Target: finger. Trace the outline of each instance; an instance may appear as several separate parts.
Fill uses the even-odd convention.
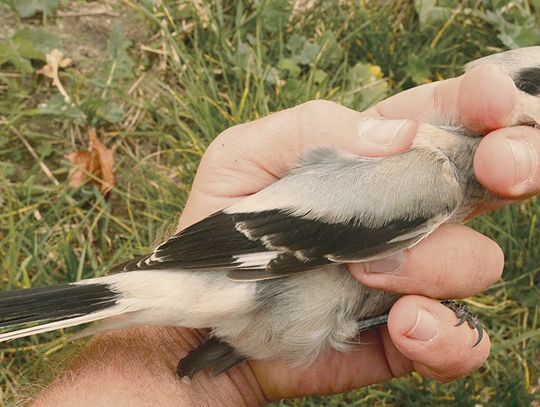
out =
[[[339,393],[392,379],[392,373],[389,369],[388,365],[377,330],[373,330],[362,334],[360,344],[355,344],[346,352],[342,352],[329,348],[324,351],[312,362],[300,365],[294,362],[282,360],[262,361],[248,361],[258,382],[267,398],[273,400],[297,397]]]
[[[457,107],[460,120],[465,127],[481,134],[486,134],[490,131],[510,125],[514,110],[518,108],[517,103],[517,90],[511,78],[495,65],[489,64],[477,65],[466,73],[462,78],[458,94]]]
[[[540,191],[540,132],[527,127],[500,129],[506,126],[513,125],[516,119],[521,117],[520,111],[528,107],[520,105],[516,86],[510,77],[493,64],[477,65],[461,77],[425,85],[415,89],[418,103],[407,105],[407,101],[412,95],[407,92],[403,92],[378,104],[375,109],[382,115],[389,118],[409,117],[418,121],[434,121],[439,113],[444,111],[450,120],[480,134],[486,134],[497,128],[496,136],[482,141],[475,157],[475,171],[478,178],[484,185],[501,197],[513,199],[523,198],[536,194]],[[501,206],[508,202],[496,201],[488,208],[480,208],[481,211]]]
[[[460,77],[427,84],[398,94],[377,104],[375,109],[381,116],[394,119],[407,118],[422,122],[436,122],[442,118],[456,125],[461,125],[474,132],[485,134],[490,131],[508,125],[517,106],[516,89],[510,77],[494,65],[478,65]]]
[[[384,156],[406,150],[411,145],[417,126],[415,122],[408,120],[383,121],[369,119],[377,118],[376,112],[359,113],[332,102],[322,101],[312,101],[296,107],[279,112],[258,120],[230,128],[218,136],[211,144],[201,161],[187,205],[180,222],[180,227],[185,227],[216,211],[232,204],[241,197],[257,192],[283,176],[296,163],[305,151],[316,146],[328,146],[354,154],[368,156]]]
[[[514,199],[527,197],[540,192],[540,130],[527,126],[518,126],[494,131],[484,138],[480,144],[475,155],[474,162],[475,173],[479,181],[488,188],[497,194],[504,197]]]
[[[438,104],[444,102],[445,106],[450,111],[449,115],[453,117],[455,116],[460,79],[457,78],[444,81],[430,83],[406,90],[380,102],[374,108],[380,116],[390,119],[398,119],[409,118],[421,122],[430,122],[439,108]]]
[[[421,296],[406,296],[399,299],[390,311],[388,323],[388,330],[392,345],[385,341],[385,347],[391,354],[393,345],[402,355],[411,360],[415,370],[426,377],[442,381],[452,380],[464,375],[481,366],[489,355],[490,343],[488,335],[484,332],[482,341],[473,347],[479,337],[476,329],[471,329],[466,323],[456,327],[458,320],[453,311],[436,301]],[[396,376],[407,372],[407,365],[396,364],[390,367]],[[400,360],[395,358],[388,358],[390,364]]]
[[[379,156],[390,155],[405,150],[411,145],[416,129],[415,123],[408,120],[402,120],[382,122],[368,119],[378,118],[374,112],[359,113],[333,102],[319,100],[309,102],[268,116],[258,120],[233,127],[224,131],[210,146],[204,162],[219,159],[220,166],[229,156],[237,159],[236,164],[241,160],[253,161],[257,159],[258,164],[268,172],[278,177],[283,176],[305,151],[316,146],[330,146],[356,155]]]
[[[499,279],[502,273],[504,262],[503,252],[494,241],[463,225],[454,225],[448,224],[439,228],[427,238],[411,249],[385,259],[373,262],[350,264],[349,268],[354,277],[364,284],[371,287],[402,294],[419,294],[434,298],[461,298],[473,295],[490,286]]]

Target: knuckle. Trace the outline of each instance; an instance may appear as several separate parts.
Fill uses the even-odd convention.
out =
[[[304,139],[311,136],[312,130],[320,128],[325,128],[325,124],[328,119],[337,115],[344,107],[333,101],[323,100],[319,99],[306,102],[293,108],[295,121],[299,136],[298,141],[302,144]]]
[[[324,113],[330,110],[334,110],[343,107],[335,102],[322,99],[317,100],[312,100],[304,103],[298,106],[298,111],[302,113],[302,114],[311,115],[320,113]]]

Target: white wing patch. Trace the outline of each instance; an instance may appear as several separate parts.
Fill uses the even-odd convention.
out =
[[[267,251],[269,252],[248,253],[234,256],[235,261],[235,265],[240,268],[262,269],[266,269],[268,263],[276,258],[281,252],[275,251]]]
[[[146,266],[144,265],[149,266],[153,263],[156,262],[161,262],[162,258],[159,256],[157,256],[158,249],[156,249],[151,256],[148,256],[143,258],[136,263],[137,267],[139,268],[143,268]]]

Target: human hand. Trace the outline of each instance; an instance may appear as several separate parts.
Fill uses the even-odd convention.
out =
[[[214,378],[204,370],[188,382],[178,381],[174,373],[177,361],[202,341],[205,333],[181,328],[143,328],[112,332],[95,338],[73,363],[68,372],[37,399],[34,405],[125,405],[128,400],[130,406],[188,404],[253,405],[280,398],[341,392],[404,375],[414,370],[429,378],[451,380],[469,372],[482,364],[490,350],[487,334],[475,349],[476,332],[466,326],[454,327],[456,320],[454,313],[431,298],[460,298],[478,293],[498,279],[502,270],[503,256],[496,243],[462,225],[445,225],[415,247],[398,256],[365,265],[352,264],[349,269],[357,279],[366,285],[404,294],[391,310],[387,327],[362,333],[362,343],[347,355],[329,349],[310,366],[296,367],[285,361],[250,361]],[[471,129],[487,135],[479,146],[475,158],[475,173],[482,183],[505,199],[520,199],[540,191],[539,131],[525,126],[505,128],[516,105],[515,88],[507,77],[492,67],[480,66],[461,77],[414,88],[386,100],[365,112],[359,113],[329,102],[310,102],[225,131],[212,144],[203,158],[179,225],[181,229],[262,189],[285,174],[306,149],[318,145],[329,145],[354,154],[369,156],[384,156],[408,149],[415,135],[416,121],[427,121],[438,111],[451,112],[455,119]],[[514,142],[532,148],[528,154],[511,147]],[[388,119],[383,122],[366,122],[365,118]]]
[[[367,156],[384,156],[404,150],[410,146],[416,130],[415,121],[428,121],[440,111],[451,112],[455,121],[476,132],[489,135],[482,141],[475,157],[475,169],[478,180],[502,197],[493,206],[534,194],[540,189],[540,169],[536,159],[540,146],[540,131],[526,126],[506,128],[516,104],[516,91],[513,82],[496,68],[479,65],[464,76],[415,88],[385,100],[366,112],[358,113],[329,102],[315,101],[225,131],[212,144],[203,158],[189,199],[179,224],[181,229],[262,189],[281,177],[299,158],[305,150],[318,145],[327,145],[355,154]],[[364,343],[349,355],[330,350],[309,367],[296,368],[284,361],[250,362],[251,369],[265,396],[270,399],[296,396],[339,392],[400,376],[415,370],[430,378],[449,380],[460,376],[479,366],[487,356],[490,347],[487,338],[475,349],[476,332],[466,327],[454,328],[456,321],[453,313],[437,302],[427,298],[461,298],[480,292],[499,278],[503,264],[503,254],[494,242],[462,225],[445,225],[410,251],[372,264],[350,264],[351,273],[360,281],[368,286],[404,294],[421,294],[402,297],[392,309],[387,328],[361,335]],[[515,144],[532,148],[529,154],[511,146]],[[393,119],[383,122],[365,122],[366,118]]]

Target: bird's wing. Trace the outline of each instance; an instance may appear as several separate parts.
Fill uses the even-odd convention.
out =
[[[292,273],[317,268],[335,262],[357,262],[380,258],[413,245],[426,236],[442,223],[448,220],[460,203],[461,194],[452,166],[444,155],[422,149],[383,159],[370,159],[346,156],[331,150],[316,150],[306,158],[301,165],[286,177],[264,190],[223,211],[218,212],[178,233],[157,247],[153,253],[122,265],[123,270],[179,269],[214,270],[226,271],[229,278],[236,280],[258,280],[278,277]]]

